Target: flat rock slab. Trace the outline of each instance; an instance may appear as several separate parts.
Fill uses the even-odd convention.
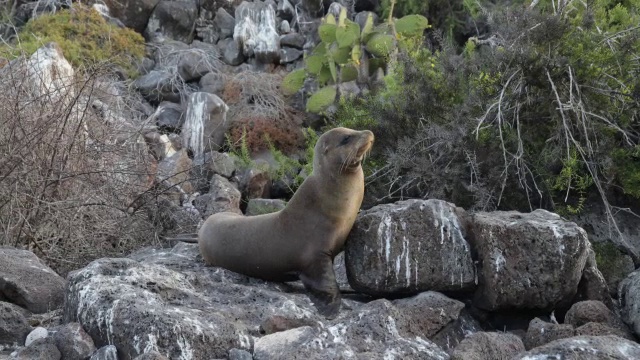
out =
[[[347,274],[352,287],[362,293],[378,296],[411,294],[429,290],[454,292],[471,290],[475,284],[475,270],[470,247],[464,237],[464,230],[458,215],[464,211],[447,202],[438,200],[408,200],[390,204],[380,205],[363,212],[359,215],[346,243],[346,258]]]
[[[44,313],[61,307],[64,299],[65,280],[42,262],[36,255],[29,251],[10,248],[0,248],[0,298],[11,303],[18,305],[34,313]]]

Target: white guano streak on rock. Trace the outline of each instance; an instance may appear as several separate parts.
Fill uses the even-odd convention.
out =
[[[339,323],[339,324],[334,325],[327,328],[328,332],[332,335],[334,344],[341,344],[346,345],[345,341],[343,337],[346,334],[347,326],[344,324]]]
[[[205,115],[208,115],[206,111],[206,100],[203,93],[194,93],[189,99],[187,110],[185,117],[185,142],[188,148],[192,149],[194,153],[194,158],[200,157],[204,152],[204,127]]]

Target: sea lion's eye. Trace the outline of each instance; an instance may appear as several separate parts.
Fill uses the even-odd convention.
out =
[[[340,145],[346,145],[350,140],[352,136],[350,135],[345,136],[342,140],[341,139]]]

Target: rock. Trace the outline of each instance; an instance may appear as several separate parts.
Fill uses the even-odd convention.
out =
[[[252,216],[270,213],[276,212],[285,208],[286,202],[282,200],[278,199],[263,199],[256,198],[252,199],[249,199],[245,213],[248,216]]]
[[[471,234],[470,241],[478,254],[478,285],[474,298],[474,305],[493,312],[502,309],[543,309],[550,310],[562,304],[568,305],[576,293],[588,256],[590,248],[585,231],[574,223],[564,221],[557,215],[544,210],[537,210],[530,213],[507,212],[475,213],[471,221]]]
[[[334,271],[337,283],[341,291],[347,291],[354,292],[350,285],[347,278],[344,251],[342,251],[334,257]]]
[[[184,146],[193,152],[194,159],[200,157],[207,151],[215,151],[222,147],[225,139],[224,137],[228,127],[226,116],[229,107],[217,96],[213,94],[202,92],[195,92],[189,96],[186,108],[185,122],[181,132]]]
[[[178,87],[178,82],[175,75],[163,70],[153,70],[148,73],[136,79],[133,83],[133,87],[139,91],[147,101],[154,103],[159,103],[163,101],[180,102],[180,91]]]
[[[253,360],[253,358],[252,354],[245,350],[239,349],[231,349],[229,352],[228,359],[231,360]]]
[[[42,263],[36,255],[29,251],[10,248],[0,248],[0,299],[22,307],[34,313],[43,313],[61,307],[64,299],[65,280],[57,274],[50,268]]]
[[[64,360],[84,360],[90,357],[96,350],[94,343],[90,336],[86,333],[80,324],[76,323],[70,323],[65,325],[53,334],[54,341]]]
[[[600,271],[605,279],[608,287],[610,296],[618,298],[618,288],[620,283],[628,274],[632,273],[635,269],[631,256],[624,254],[609,242],[605,243],[593,243],[593,239],[590,237],[596,255],[597,267]]]
[[[109,343],[116,346],[121,360],[127,360],[139,355],[147,348],[153,348],[173,359],[184,357],[195,359],[225,358],[229,350],[233,348],[252,350],[253,343],[252,336],[259,336],[257,330],[263,319],[271,315],[279,315],[291,318],[319,319],[311,302],[303,292],[287,293],[282,290],[285,285],[252,279],[220,268],[208,267],[199,259],[198,244],[179,243],[172,249],[147,250],[133,255],[133,259],[101,259],[93,262],[83,269],[70,273],[67,301],[65,308],[65,321],[78,321],[99,346]]]
[[[237,66],[241,64],[245,61],[245,57],[243,53],[241,48],[236,41],[230,38],[219,41],[217,45],[220,49],[220,51],[223,55],[222,60],[227,64],[233,66]]]
[[[154,9],[161,0],[129,0],[125,1],[117,0],[105,0],[104,2],[113,16],[122,21],[125,26],[133,29],[139,33],[143,33],[147,26],[150,17]]]
[[[13,355],[11,359],[22,360],[61,360],[61,354],[54,343],[54,339],[47,337],[35,341],[28,346],[17,351],[14,357]]]
[[[623,321],[630,326],[636,335],[636,336],[640,336],[640,270],[636,270],[630,274],[620,283],[619,290],[619,298],[621,310],[621,316]]]
[[[25,68],[19,71],[23,71],[26,75],[27,88],[31,91],[32,100],[38,103],[45,101],[49,103],[61,103],[61,106],[66,106],[74,99],[74,87],[75,71],[71,65],[64,56],[61,48],[56,43],[52,42],[39,48],[22,64]],[[30,99],[24,99],[26,102]]]
[[[306,41],[305,37],[297,33],[290,33],[292,34],[287,34],[280,37],[280,45],[284,47],[284,46],[298,49],[302,50]]]
[[[6,302],[0,301],[0,348],[4,345],[23,345],[27,336],[31,331],[31,327],[26,319],[22,309],[16,305]]]
[[[159,105],[154,115],[156,125],[163,129],[173,132],[180,130],[184,122],[184,113],[182,108],[179,104],[170,102],[163,102],[159,104]]]
[[[272,63],[279,59],[279,37],[276,28],[276,22],[275,9],[271,4],[259,2],[250,3],[252,2],[243,1],[236,9],[235,16],[236,21],[233,38],[240,46],[245,56],[250,57],[255,56],[258,61],[264,63]]]
[[[238,175],[239,181],[238,181],[240,189],[247,199],[262,198],[270,198],[270,192],[271,180],[268,169],[269,169],[269,163],[263,160],[259,159],[254,162],[254,167],[242,169]]]
[[[538,318],[534,318],[529,324],[526,335],[524,339],[524,344],[527,349],[532,349],[546,344],[555,340],[572,337],[575,335],[575,331],[572,325],[568,324],[557,324],[545,322]]]
[[[220,39],[224,39],[232,37],[234,33],[234,29],[236,24],[234,17],[229,14],[224,8],[218,8],[214,19],[213,20],[214,24],[217,28],[220,36]]]
[[[300,0],[299,5],[303,11],[311,17],[318,17],[322,16],[322,11],[324,7],[323,1],[315,0]]]
[[[145,140],[151,152],[158,161],[161,161],[168,157],[170,157],[177,152],[167,135],[161,135],[157,132],[149,132],[144,135]]]
[[[177,1],[169,0],[160,0],[153,10],[147,24],[145,34],[148,39],[153,34],[161,33],[164,37],[188,43],[190,43],[193,39],[196,18],[198,17],[198,6],[195,0],[181,0]]]
[[[394,300],[393,303],[407,318],[412,320],[409,326],[414,333],[422,334],[426,338],[430,338],[434,336],[447,325],[457,319],[465,306],[462,302],[450,298],[437,292],[427,291],[409,298]]]
[[[189,158],[186,150],[183,149],[176,152],[172,155],[162,160],[158,164],[157,182],[169,186],[173,189],[178,191],[180,194],[191,193],[193,192],[193,187],[189,180],[189,171],[192,165],[192,160]]]
[[[461,341],[452,353],[451,360],[482,360],[509,359],[526,350],[520,338],[513,334],[494,332],[478,332]]]
[[[295,13],[295,9],[294,7],[289,0],[282,0],[277,3],[279,4],[278,5],[276,11],[278,18],[282,19],[285,21],[291,21],[294,17]]]
[[[273,359],[308,359],[313,360],[347,358],[356,358],[369,359],[373,358],[426,359],[432,360],[449,358],[447,354],[430,341],[408,330],[410,319],[400,312],[387,300],[377,300],[364,305],[344,318],[319,327],[304,326],[265,336],[257,340],[254,347],[254,359],[258,360]]]
[[[585,300],[595,300],[603,302],[609,309],[614,309],[613,301],[611,298],[607,284],[602,274],[597,268],[596,263],[595,254],[593,250],[589,249],[588,256],[578,288],[576,295],[572,301],[573,303]]]
[[[117,349],[115,346],[111,345],[106,345],[97,350],[91,357],[89,360],[118,360]]]
[[[210,169],[213,174],[218,174],[224,177],[229,178],[235,173],[236,167],[234,159],[227,153],[212,152],[207,154],[211,155]]]
[[[241,193],[236,187],[225,178],[216,174],[211,178],[211,189],[209,193],[201,195],[195,198],[194,205],[204,219],[213,214],[226,211],[241,214],[240,205]]]
[[[63,9],[69,9],[71,6],[71,1],[63,0],[48,0],[50,1],[20,2],[13,6],[20,4],[15,11],[14,20],[16,22],[16,26],[21,26],[27,23],[31,19],[35,19],[43,15],[54,13]]]
[[[25,340],[25,346],[29,346],[33,343],[38,340],[47,338],[49,335],[49,333],[47,329],[43,327],[37,327],[34,329],[28,334]]]
[[[168,196],[176,196],[169,192],[167,195],[158,197],[156,208],[149,209],[149,216],[156,224],[160,224],[162,228],[162,233],[166,235],[189,233],[197,232],[197,227],[201,219],[201,215],[197,209],[193,208],[191,203],[187,201],[180,207],[179,202],[170,200]]]
[[[578,336],[574,337],[557,340],[531,350],[514,357],[513,360],[559,359],[566,360],[596,360],[619,359],[635,359],[640,358],[640,345],[634,342],[614,336]]]
[[[216,46],[204,43],[195,40],[192,44],[209,45],[207,48],[192,48],[184,52],[180,58],[177,66],[178,72],[182,79],[187,82],[197,80],[212,71],[217,71],[220,67],[220,54]]]
[[[105,4],[101,3],[95,3],[90,7],[99,13],[107,22],[121,28],[124,28],[125,26],[120,20],[112,16],[109,9]]]
[[[475,270],[471,254],[471,249],[464,237],[464,230],[461,225],[458,215],[462,210],[449,203],[438,200],[408,200],[392,204],[380,205],[360,213],[348,238],[345,249],[347,273],[351,286],[357,291],[372,295],[396,295],[417,293],[425,290],[463,292],[474,288]]]
[[[201,78],[199,83],[200,91],[218,95],[218,96],[222,96],[226,83],[227,79],[225,75],[220,73],[214,73],[212,72],[205,75]]]
[[[483,331],[481,324],[470,315],[467,311],[463,309],[456,319],[446,325],[436,334],[432,337],[430,339],[442,349],[451,354],[458,344],[471,334]]]
[[[304,51],[293,48],[288,47],[284,47],[280,49],[280,63],[283,64],[291,63],[297,60],[302,57]]]
[[[260,333],[267,335],[292,329],[305,326],[312,326],[316,324],[308,319],[303,319],[289,318],[282,316],[274,315],[269,317],[262,322],[260,326]]]
[[[564,322],[573,326],[576,328],[591,322],[604,324],[628,334],[629,334],[629,330],[619,317],[612,311],[607,308],[603,302],[590,300],[592,301],[583,301],[573,304],[566,314],[565,317]]]
[[[613,335],[630,340],[635,341],[635,339],[631,333],[627,330],[622,330],[618,328],[615,328],[603,323],[589,322],[575,329],[575,334],[579,336],[583,335],[592,336],[600,336]]]
[[[280,32],[285,34],[291,32],[291,27],[289,22],[285,20],[283,20],[280,25]]]

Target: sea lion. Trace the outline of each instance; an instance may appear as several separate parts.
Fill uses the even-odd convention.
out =
[[[321,135],[314,148],[313,171],[302,183],[284,209],[274,213],[248,217],[229,212],[216,213],[207,218],[198,233],[198,242],[201,255],[208,264],[225,268],[235,272],[266,280],[279,282],[301,280],[320,313],[328,318],[335,317],[340,310],[341,298],[333,268],[333,259],[341,251],[362,203],[364,192],[364,176],[361,163],[372,146],[375,137],[371,131],[357,131],[346,128],[335,128]]]

